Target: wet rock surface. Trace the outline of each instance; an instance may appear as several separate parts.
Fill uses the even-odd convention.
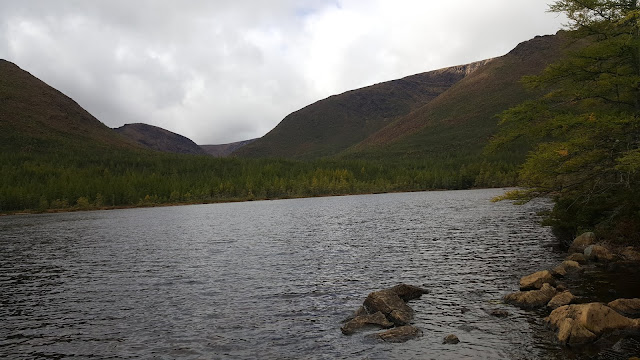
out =
[[[566,260],[552,270],[551,271],[552,275],[555,277],[563,277],[570,273],[576,272],[581,270],[582,269],[579,263],[575,261],[571,260]]]
[[[541,289],[546,282],[551,285],[555,285],[555,279],[552,274],[549,270],[544,270],[529,275],[521,278],[520,283],[520,289],[521,291]]]
[[[640,320],[635,320],[622,316],[611,308],[601,303],[587,303],[589,304],[566,305],[556,309],[545,319],[553,328],[558,330],[557,335],[558,341],[564,344],[576,345],[594,341],[602,334],[616,330],[629,329],[640,329]]]
[[[408,325],[404,325],[406,326],[397,327],[380,333],[372,334],[372,337],[386,342],[399,343],[405,342],[409,340],[417,338],[423,335],[422,330],[414,326]]]
[[[395,325],[387,319],[381,312],[378,312],[374,314],[359,315],[349,321],[343,326],[341,328],[342,333],[346,335],[351,335],[357,331],[369,326],[377,326],[381,328],[390,328]]]
[[[547,283],[545,283],[540,290],[521,291],[506,295],[503,299],[505,303],[509,303],[521,308],[528,309],[543,307],[557,294],[557,290]]]
[[[622,315],[635,318],[640,317],[640,298],[635,298],[631,299],[618,299],[608,303],[607,305]]]
[[[565,291],[560,293],[555,296],[547,303],[547,307],[551,309],[555,309],[561,306],[568,305],[573,303],[578,299],[569,291]]]
[[[443,344],[456,344],[460,343],[460,342],[459,338],[455,335],[453,334],[449,334],[451,335],[447,335],[443,340]]]

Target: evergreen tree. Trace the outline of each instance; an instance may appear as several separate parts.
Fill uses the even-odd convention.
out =
[[[551,218],[557,229],[570,236],[587,229],[593,229],[612,239],[621,237],[640,240],[640,45],[640,12],[637,1],[609,0],[560,0],[551,5],[550,11],[565,13],[570,22],[572,49],[563,60],[550,66],[540,76],[526,77],[523,82],[533,87],[546,90],[546,95],[539,99],[522,104],[503,113],[501,117],[501,132],[492,142],[493,147],[509,144],[523,137],[538,144],[528,157],[520,173],[521,183],[529,189],[510,196],[528,199],[537,196],[552,196],[556,203]]]

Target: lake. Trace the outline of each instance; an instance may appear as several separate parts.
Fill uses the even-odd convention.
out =
[[[0,304],[0,356],[15,359],[89,357],[105,359],[147,358],[170,359],[467,359],[560,359],[568,355],[553,340],[553,334],[543,326],[541,313],[521,310],[500,303],[501,296],[517,289],[519,277],[560,263],[564,254],[554,248],[557,242],[548,228],[541,227],[536,213],[551,206],[547,201],[536,201],[520,206],[507,201],[492,203],[490,199],[505,192],[501,189],[350,196],[187,206],[0,217]],[[402,344],[380,343],[365,336],[375,329],[345,337],[340,331],[341,321],[361,305],[367,294],[402,282],[425,287],[431,292],[409,304],[415,311],[414,324],[422,329],[425,336]],[[456,345],[442,345],[442,338],[453,332],[462,342]],[[495,309],[506,309],[511,316],[496,319],[488,313]]]

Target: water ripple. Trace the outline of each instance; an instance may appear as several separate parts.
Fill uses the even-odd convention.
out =
[[[556,263],[561,257],[551,249],[555,241],[548,229],[539,226],[534,213],[549,206],[541,201],[522,206],[488,201],[503,190],[467,191],[375,195],[26,216],[0,217],[0,286],[0,355],[14,359],[81,357],[185,359],[222,358],[249,359],[447,359],[560,358],[564,355],[541,325],[539,314],[508,308],[512,315],[504,320],[490,316],[490,310],[506,307],[498,302],[502,295],[515,289],[519,276]],[[423,285],[432,293],[411,304],[416,311],[415,324],[424,330],[423,338],[403,344],[380,344],[360,334],[346,337],[339,332],[340,322],[361,304],[368,293],[401,282]],[[457,333],[462,341],[456,348],[440,343],[447,333]]]

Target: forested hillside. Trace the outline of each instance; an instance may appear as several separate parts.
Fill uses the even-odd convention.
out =
[[[271,131],[261,138],[235,152],[234,155],[242,157],[272,157],[296,159],[311,159],[335,155],[353,145],[361,141],[396,119],[433,100],[463,78],[486,62],[479,62],[415,75],[350,91],[321,100],[287,116]]]

